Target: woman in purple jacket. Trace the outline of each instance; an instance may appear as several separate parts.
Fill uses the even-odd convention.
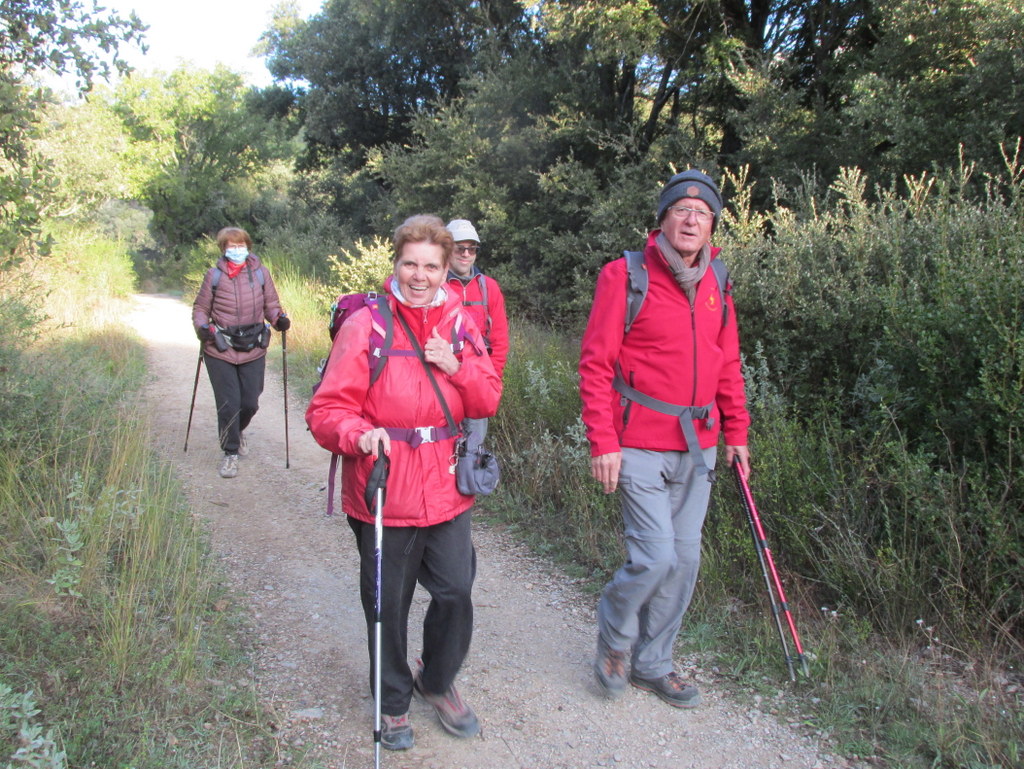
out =
[[[223,479],[237,476],[239,457],[249,454],[244,432],[258,409],[258,400],[263,390],[266,356],[270,333],[265,320],[282,333],[290,327],[290,321],[282,309],[276,289],[267,269],[251,251],[252,241],[246,230],[228,226],[218,233],[217,242],[222,254],[215,267],[208,271],[193,304],[192,318],[214,393],[217,409],[220,444],[225,456],[218,472]]]

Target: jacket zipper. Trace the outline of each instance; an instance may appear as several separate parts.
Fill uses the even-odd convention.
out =
[[[690,305],[691,329],[691,334],[693,350],[693,390],[691,398],[691,404],[696,405],[697,381],[698,374],[697,337],[695,310],[694,304],[692,302]],[[699,289],[699,285],[696,287]]]

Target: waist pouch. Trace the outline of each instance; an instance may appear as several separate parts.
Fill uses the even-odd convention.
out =
[[[497,457],[484,447],[483,443],[487,430],[487,419],[467,419],[463,425],[469,428],[465,437],[459,439],[456,444],[457,463],[455,467],[456,484],[460,493],[468,495],[488,495],[494,492],[500,479],[500,469]]]
[[[246,352],[258,347],[267,349],[270,339],[270,328],[263,322],[249,325],[230,327],[222,329],[218,327],[215,336],[215,345],[219,351],[226,351],[229,347],[238,351]]]

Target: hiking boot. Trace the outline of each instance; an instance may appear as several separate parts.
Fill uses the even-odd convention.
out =
[[[223,478],[233,478],[237,476],[238,468],[238,460],[239,458],[237,454],[226,454],[219,469],[219,475]]]
[[[247,440],[243,431],[240,435],[240,444],[237,452],[240,457],[245,457],[249,455],[249,448]]]
[[[651,679],[647,679],[631,673],[629,680],[634,687],[653,693],[670,705],[680,708],[694,708],[700,704],[700,697],[699,690],[694,686],[685,683],[679,675],[673,671],[662,677]]]
[[[626,679],[625,665],[627,652],[614,650],[608,647],[599,637],[597,655],[593,667],[597,681],[604,694],[610,698],[617,698],[624,692]]]
[[[412,748],[414,744],[414,735],[409,719],[408,713],[397,716],[381,715],[381,745],[387,750],[404,750]]]
[[[460,738],[468,738],[477,735],[479,731],[479,723],[477,717],[472,709],[464,703],[453,684],[449,687],[447,692],[440,695],[430,694],[423,689],[422,680],[423,663],[417,659],[417,668],[414,678],[414,693],[423,700],[433,707],[444,729],[451,734]]]

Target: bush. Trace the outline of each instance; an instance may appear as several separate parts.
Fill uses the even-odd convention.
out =
[[[789,405],[787,417],[758,423],[757,433],[768,452],[758,463],[759,479],[778,506],[785,546],[799,554],[795,565],[824,587],[827,599],[847,602],[872,617],[883,632],[904,632],[921,606],[929,606],[954,635],[971,637],[980,610],[995,627],[1024,629],[1021,601],[1024,541],[1016,510],[1023,504],[1018,435],[1024,397],[1024,306],[1024,241],[1020,238],[1024,217],[1019,174],[972,187],[967,169],[955,177],[905,180],[907,195],[881,190],[876,203],[867,203],[863,176],[847,170],[832,188],[830,199],[793,211],[780,206],[769,218],[770,233],[726,245],[744,344],[770,364],[774,383]],[[801,435],[797,441],[777,440],[795,430]],[[792,451],[788,458],[777,454],[780,444]],[[802,478],[789,470],[801,466]]]

